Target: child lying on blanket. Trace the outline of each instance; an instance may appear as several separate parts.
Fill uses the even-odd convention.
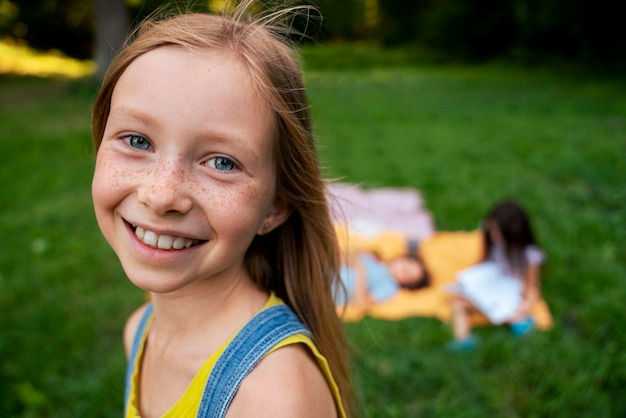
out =
[[[493,324],[510,323],[512,332],[517,335],[525,334],[534,327],[531,310],[540,299],[539,278],[540,265],[544,262],[544,253],[537,245],[527,214],[518,202],[507,200],[496,205],[489,213],[484,223],[483,235],[484,239],[484,254],[482,262],[461,272],[458,277],[458,283],[450,287],[454,340],[448,347],[453,350],[465,350],[473,348],[477,341],[471,333],[471,324],[469,317],[471,311],[477,309],[487,316]]]
[[[340,271],[340,276],[345,292],[340,290],[336,292],[336,301],[338,308],[349,304],[357,310],[364,311],[374,304],[388,300],[395,296],[401,288],[412,289],[417,289],[428,285],[428,276],[422,262],[417,256],[409,255],[401,255],[385,262],[376,255],[370,252],[361,251],[357,253],[344,255],[343,265]]]

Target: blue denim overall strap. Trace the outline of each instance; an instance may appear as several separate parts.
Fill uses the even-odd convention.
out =
[[[134,337],[133,343],[127,366],[125,385],[125,412],[127,409],[130,396],[131,381],[136,359],[148,320],[152,314],[153,310],[153,306],[150,302],[146,308],[141,319]]]
[[[215,364],[205,387],[197,417],[210,418],[219,418],[224,417],[234,396],[243,380],[261,359],[278,343],[288,337],[298,334],[303,334],[311,338],[311,334],[287,305],[282,304],[272,306],[263,310],[250,320],[228,345]]]

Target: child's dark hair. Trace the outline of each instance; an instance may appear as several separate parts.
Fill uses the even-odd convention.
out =
[[[421,264],[422,268],[422,278],[418,281],[408,284],[402,285],[402,287],[411,290],[416,290],[428,287],[431,283],[431,279],[423,259],[420,253],[419,248],[419,241],[411,239],[407,243],[407,257],[417,260]]]
[[[525,248],[530,245],[537,243],[533,233],[529,218],[523,207],[516,201],[512,199],[507,199],[495,205],[489,212],[483,226],[484,246],[485,250],[484,259],[487,259],[494,243],[487,227],[489,222],[494,222],[499,229],[504,241],[504,248],[507,259],[513,269],[524,273],[527,267],[527,263],[525,255]]]
[[[431,281],[430,276],[423,263],[422,262],[422,267],[423,271],[421,279],[417,281],[413,282],[409,284],[404,284],[400,286],[403,288],[409,290],[417,290],[425,288],[429,286]]]

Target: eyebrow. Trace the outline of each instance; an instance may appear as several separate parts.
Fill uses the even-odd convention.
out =
[[[111,109],[109,114],[109,118],[112,116],[117,117],[121,117],[130,118],[135,120],[145,125],[152,126],[156,124],[155,119],[146,113],[124,105],[122,105]]]
[[[132,119],[144,125],[151,127],[159,125],[159,120],[148,113],[125,105],[121,105],[110,111],[109,117],[112,115],[117,118],[119,117],[123,118]],[[199,132],[199,136],[203,138],[210,138],[212,141],[220,143],[233,143],[245,145],[246,139],[238,136],[209,129],[203,129]]]

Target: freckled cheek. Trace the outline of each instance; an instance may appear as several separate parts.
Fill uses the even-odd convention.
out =
[[[264,183],[256,184],[233,188],[219,189],[212,189],[204,187],[199,187],[200,193],[202,197],[202,205],[206,208],[210,218],[215,222],[219,219],[220,224],[228,229],[245,230],[252,229],[256,234],[256,230],[271,207],[271,194],[274,189],[269,189]]]
[[[95,207],[115,204],[115,200],[120,192],[126,188],[131,178],[128,171],[124,169],[124,165],[120,164],[118,160],[109,156],[105,153],[99,155],[96,161],[96,165],[92,182],[92,195]]]

